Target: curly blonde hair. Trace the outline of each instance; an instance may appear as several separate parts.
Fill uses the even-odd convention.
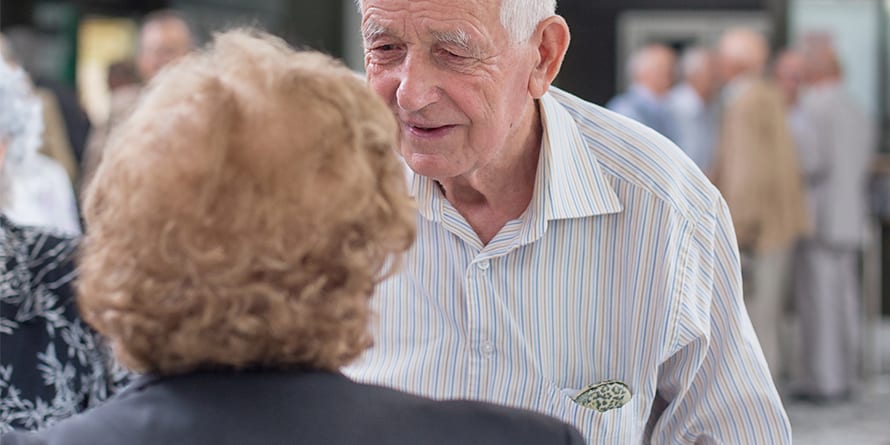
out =
[[[332,370],[350,362],[373,343],[368,331],[369,299],[375,285],[389,274],[414,238],[414,205],[406,190],[403,170],[393,151],[397,129],[390,111],[353,72],[321,53],[292,51],[283,41],[257,31],[235,30],[217,35],[209,48],[184,58],[154,79],[131,117],[111,137],[107,154],[85,196],[85,216],[88,227],[80,263],[79,303],[85,319],[110,340],[119,361],[138,372],[173,373],[206,367],[308,367]]]

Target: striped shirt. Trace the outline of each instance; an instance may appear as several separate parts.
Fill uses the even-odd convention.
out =
[[[403,271],[380,285],[372,304],[380,317],[374,325],[375,347],[343,372],[360,381],[385,385],[432,398],[468,398],[530,409],[560,418],[576,426],[591,443],[716,444],[790,444],[790,426],[743,304],[738,253],[728,209],[718,192],[683,153],[665,138],[635,122],[553,88],[540,101],[544,134],[533,196],[525,213],[509,223],[485,246],[430,179],[409,172],[409,185],[418,202],[418,240],[407,255]],[[572,398],[589,385],[615,379],[627,385],[633,395],[625,406],[602,413],[577,404]]]

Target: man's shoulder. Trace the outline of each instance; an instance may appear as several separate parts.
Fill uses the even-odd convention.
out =
[[[701,211],[709,211],[720,197],[719,193],[705,175],[685,153],[666,137],[636,121],[555,88],[552,96],[571,114],[588,149],[592,150],[604,174],[608,176],[612,183],[619,183],[633,191],[643,191],[664,202],[669,206],[690,218],[699,218]]]

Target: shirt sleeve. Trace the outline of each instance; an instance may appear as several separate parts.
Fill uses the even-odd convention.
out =
[[[680,298],[677,306],[673,353],[660,365],[657,395],[664,409],[655,415],[651,444],[791,444],[790,425],[743,303],[739,256],[728,208],[722,198],[717,198],[709,221],[698,222],[687,248]]]

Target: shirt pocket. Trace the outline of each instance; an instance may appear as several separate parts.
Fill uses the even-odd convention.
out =
[[[621,407],[602,412],[581,405],[573,400],[584,388],[559,388],[553,387],[550,403],[553,416],[571,424],[580,430],[584,436],[588,438],[588,442],[617,444],[630,443],[639,443],[639,438],[642,431],[638,431],[635,425],[639,424],[635,410],[637,396],[632,396],[629,402]]]

